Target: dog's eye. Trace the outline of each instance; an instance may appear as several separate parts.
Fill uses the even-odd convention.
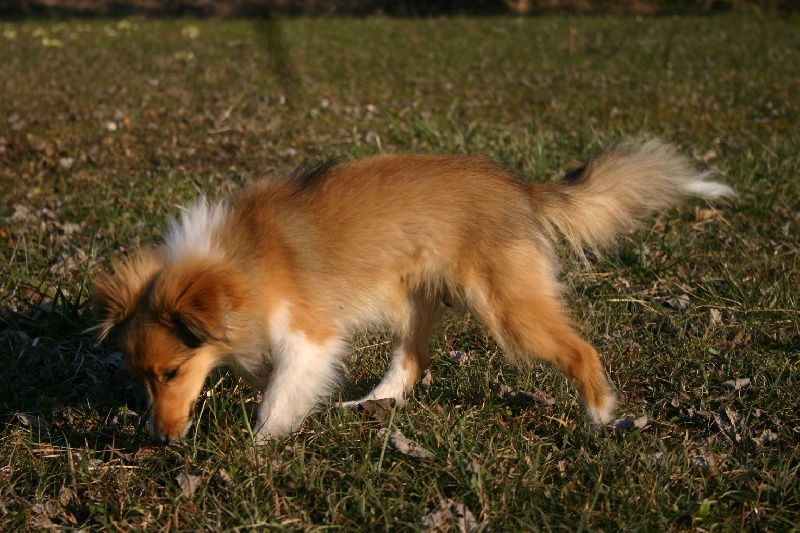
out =
[[[164,382],[168,382],[173,379],[176,375],[177,373],[177,369],[173,369],[165,372],[162,375],[162,379]]]

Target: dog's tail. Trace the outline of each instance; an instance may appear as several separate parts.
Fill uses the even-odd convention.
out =
[[[680,155],[674,147],[657,140],[651,140],[641,144],[622,143],[604,150],[581,168],[569,173],[559,182],[531,185],[531,198],[536,212],[543,217],[545,224],[563,234],[578,251],[584,248],[598,249],[612,242],[617,234],[649,214],[675,206],[682,200],[691,197],[710,199],[736,195],[735,191],[727,185],[707,180],[711,173],[698,171],[687,157]]]

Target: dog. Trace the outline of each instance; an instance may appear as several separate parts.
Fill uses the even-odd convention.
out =
[[[354,162],[304,166],[291,177],[257,181],[230,199],[212,204],[203,198],[171,223],[161,245],[145,250],[99,278],[93,295],[99,340],[117,339],[132,374],[144,384],[151,404],[149,427],[154,441],[166,444],[184,435],[191,425],[195,403],[210,370],[225,364],[264,394],[257,411],[254,435],[260,441],[297,431],[304,417],[335,393],[351,334],[378,327],[391,329],[393,353],[388,371],[377,386],[362,400],[392,398],[401,405],[431,361],[429,340],[446,302],[459,302],[485,325],[512,362],[523,365],[537,359],[550,362],[573,382],[584,404],[590,425],[604,425],[613,418],[615,398],[595,349],[579,337],[562,303],[556,256],[558,242],[564,237],[576,251],[601,248],[637,220],[693,196],[708,199],[736,195],[731,187],[711,180],[669,144],[654,139],[643,143],[621,143],[606,149],[556,183],[527,183],[488,159],[466,156],[428,155],[381,155]]]

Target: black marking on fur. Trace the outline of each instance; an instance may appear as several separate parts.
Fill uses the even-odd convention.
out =
[[[584,165],[576,169],[570,170],[564,175],[563,181],[569,183],[575,183],[581,180],[587,169],[587,165]]]
[[[330,171],[341,164],[341,160],[335,159],[317,160],[309,159],[300,164],[289,176],[289,181],[296,184],[299,191],[304,191],[321,183],[330,175]]]

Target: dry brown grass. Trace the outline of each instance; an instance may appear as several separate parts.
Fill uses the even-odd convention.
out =
[[[118,529],[342,528],[420,528],[425,518],[442,509],[469,510],[477,522],[498,529],[791,530],[798,522],[800,449],[798,323],[800,174],[797,89],[800,37],[797,20],[730,16],[705,18],[613,19],[546,18],[297,20],[279,26],[285,61],[274,62],[273,41],[249,21],[36,21],[0,24],[0,307],[0,529],[67,528]],[[93,345],[86,299],[94,277],[110,261],[158,237],[174,208],[205,190],[214,197],[265,173],[286,170],[312,155],[359,157],[384,151],[470,153],[491,157],[533,179],[549,181],[602,146],[626,136],[658,136],[675,143],[740,191],[739,200],[713,207],[700,203],[657,217],[588,269],[569,266],[563,274],[583,334],[597,346],[620,394],[619,415],[631,415],[625,429],[587,434],[579,401],[564,379],[545,366],[523,374],[505,365],[494,342],[467,315],[451,315],[435,343],[432,381],[405,407],[377,406],[372,414],[327,410],[309,419],[298,434],[258,449],[249,444],[246,413],[255,395],[230,375],[215,375],[196,413],[198,425],[186,441],[164,448],[149,447],[142,396],[115,353]],[[344,395],[352,399],[375,384],[389,359],[385,338],[360,338]],[[394,429],[432,453],[433,458],[411,457],[394,447]],[[513,391],[539,391],[553,402],[519,403]],[[743,388],[725,384],[737,378],[751,379]]]

